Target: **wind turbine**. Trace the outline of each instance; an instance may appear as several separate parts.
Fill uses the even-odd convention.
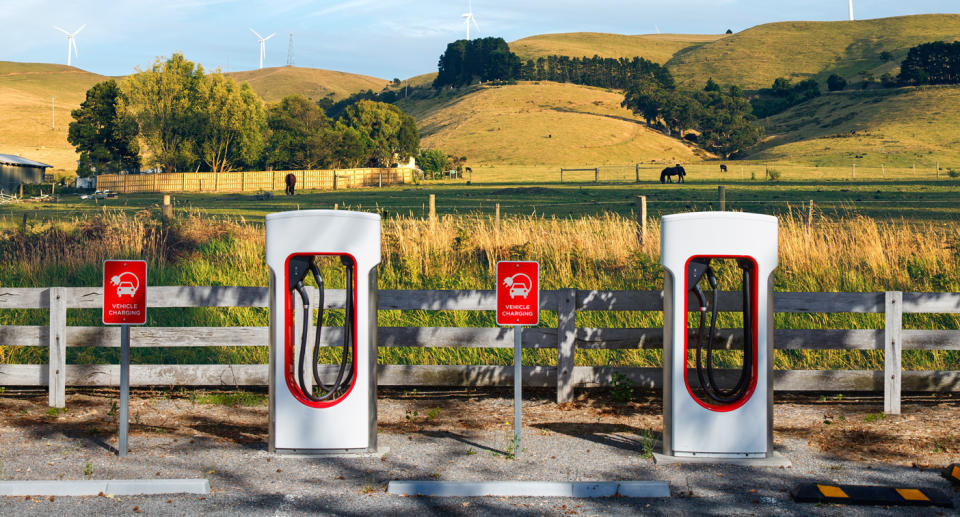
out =
[[[854,0],[848,0],[849,2],[849,19],[850,21],[854,21],[853,1]]]
[[[67,65],[71,67],[71,48],[74,54],[74,55],[78,55],[77,50],[77,46],[75,40],[75,36],[85,28],[86,24],[85,24],[78,28],[75,32],[71,33],[57,26],[52,26],[57,30],[63,33],[67,36]]]
[[[250,27],[250,31],[259,38],[259,50],[260,48],[259,57],[259,68],[262,69],[263,67],[263,62],[265,55],[265,42],[271,38],[276,34],[272,33],[266,37],[262,37],[261,35],[251,28]]]
[[[467,41],[470,41],[470,30],[471,22],[479,31],[479,27],[476,21],[472,12],[472,0],[468,3],[468,12],[461,15],[465,22],[466,26],[466,37]]]

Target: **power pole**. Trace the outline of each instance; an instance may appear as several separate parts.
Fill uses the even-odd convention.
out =
[[[287,66],[294,66],[295,62],[294,57],[294,36],[292,32],[289,34],[288,53],[286,63]]]

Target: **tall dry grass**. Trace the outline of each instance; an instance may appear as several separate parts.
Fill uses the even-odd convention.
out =
[[[530,216],[495,219],[482,215],[447,215],[433,221],[410,217],[384,218],[379,288],[384,289],[488,289],[493,286],[496,261],[504,259],[527,259],[540,261],[544,288],[661,290],[663,273],[659,263],[659,225],[651,223],[644,244],[638,243],[635,222],[617,215],[608,214],[574,219],[560,219]],[[147,211],[131,216],[107,211],[85,221],[76,220],[9,230],[0,234],[0,286],[99,286],[101,262],[106,258],[142,258],[150,261],[150,285],[265,285],[268,277],[263,260],[264,237],[262,227],[237,219],[208,217],[197,211],[166,224]],[[774,278],[777,291],[960,291],[960,229],[955,225],[921,226],[882,222],[862,217],[820,221],[810,226],[798,218],[786,217],[780,219],[780,265]],[[175,326],[266,325],[264,309],[196,309],[158,309],[150,312],[150,325]],[[509,351],[490,349],[438,349],[390,348],[381,351],[381,361],[400,364],[433,363],[510,364]],[[883,356],[873,351],[804,351],[777,352],[777,368],[881,368]],[[136,350],[142,362],[264,362],[267,354],[263,347],[240,348]],[[385,326],[494,326],[492,315],[484,312],[382,311],[379,322]],[[780,328],[883,328],[882,315],[825,314],[779,315],[775,321]],[[587,327],[655,327],[663,324],[660,313],[586,312],[578,314],[577,325]],[[660,359],[659,352],[636,350],[605,351],[585,350],[577,353],[577,364],[656,366]],[[908,351],[903,359],[907,369],[960,369],[957,353]],[[960,321],[953,315],[904,315],[906,328],[960,328]],[[46,324],[44,311],[0,311],[0,324]],[[43,350],[0,348],[0,361],[42,360]],[[72,350],[71,362],[98,362],[112,358],[113,349]],[[99,325],[98,311],[72,310],[68,316],[70,325]],[[527,364],[554,364],[555,358],[549,349],[524,351]],[[329,286],[342,286],[341,271],[324,270]],[[542,326],[556,326],[556,315],[545,311]],[[720,325],[736,325],[735,315],[724,315]],[[330,325],[341,315],[332,310]]]

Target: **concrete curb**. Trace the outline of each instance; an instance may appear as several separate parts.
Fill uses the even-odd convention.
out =
[[[449,497],[556,497],[593,498],[618,496],[636,498],[670,498],[669,483],[662,481],[581,482],[500,481],[461,482],[447,481],[391,481],[388,485],[387,493],[397,495]]]
[[[659,465],[696,464],[706,465],[715,464],[733,465],[752,467],[780,467],[787,468],[792,466],[792,462],[788,458],[775,451],[772,456],[767,458],[726,458],[704,457],[685,457],[669,456],[658,453],[654,453],[654,464]]]
[[[0,481],[0,496],[96,496],[100,494],[122,496],[184,493],[189,494],[208,494],[210,490],[209,480],[203,479],[143,479],[141,480],[46,480]]]

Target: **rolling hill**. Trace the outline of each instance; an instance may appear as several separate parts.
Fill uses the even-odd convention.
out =
[[[73,67],[51,64],[6,62],[0,61],[0,130],[0,153],[18,155],[53,165],[56,169],[75,170],[78,156],[67,140],[68,125],[72,120],[70,113],[84,100],[86,91],[95,84],[110,78]],[[388,81],[371,77],[325,70],[293,67],[284,67],[227,74],[240,81],[248,81],[253,89],[267,102],[273,102],[291,93],[298,93],[317,100],[331,94],[337,101],[358,91],[368,89],[381,90]],[[51,106],[55,127],[51,128]]]
[[[561,55],[573,57],[595,56],[614,58],[630,58],[638,56],[659,63],[665,63],[680,51],[687,50],[723,38],[723,35],[669,34],[627,35],[583,32],[581,33],[563,33],[532,36],[515,41],[509,44],[512,51],[525,61],[548,55]]]
[[[693,149],[682,142],[651,130],[636,120],[630,111],[620,106],[622,94],[612,90],[567,84],[541,82],[502,86],[479,86],[459,91],[446,91],[436,97],[406,99],[397,104],[418,119],[423,147],[438,148],[448,153],[466,157],[474,164],[550,165],[565,166],[616,164],[625,164],[656,159],[686,161],[698,159]]]
[[[872,166],[910,167],[914,163],[927,166],[936,162],[960,170],[960,132],[955,130],[960,124],[960,86],[948,86],[839,92],[823,95],[765,120],[768,137],[749,157],[757,159],[778,160],[825,166],[848,166],[853,163]]]
[[[335,100],[340,100],[357,92],[370,89],[379,91],[388,84],[387,80],[361,75],[320,69],[296,67],[276,67],[247,71],[226,73],[239,82],[245,81],[268,103],[275,102],[290,94],[297,93],[313,100],[319,100],[330,95]]]
[[[777,77],[800,79],[812,77],[823,83],[832,72],[848,78],[856,78],[861,71],[871,72],[877,77],[886,72],[896,72],[908,49],[921,43],[939,40],[953,41],[960,38],[960,15],[920,15],[858,21],[826,22],[785,22],[760,25],[721,39],[679,51],[666,63],[680,85],[699,86],[711,77],[721,84],[737,84],[748,89],[768,88]],[[893,58],[885,63],[879,55],[884,51],[890,52]]]

